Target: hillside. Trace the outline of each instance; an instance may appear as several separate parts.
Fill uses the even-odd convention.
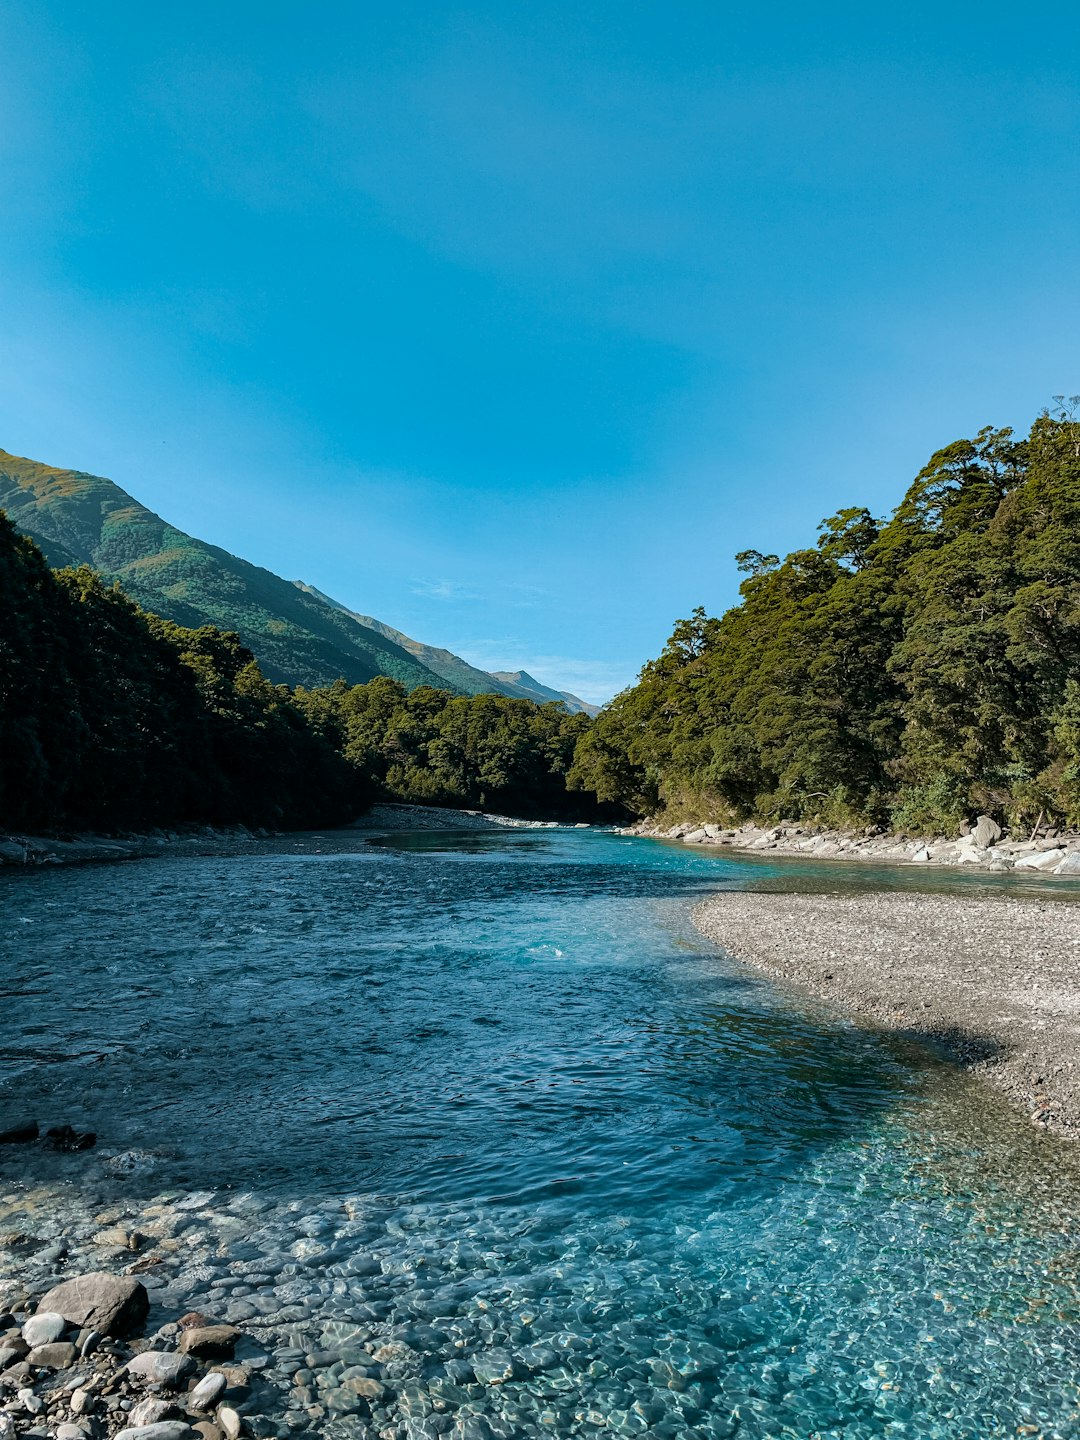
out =
[[[408,651],[427,668],[464,693],[469,694],[497,693],[512,698],[526,698],[539,703],[558,701],[571,713],[583,713],[593,716],[599,713],[599,707],[590,705],[568,692],[559,692],[543,685],[524,672],[487,672],[473,666],[452,652],[417,641],[373,617],[354,612],[324,593],[302,581],[295,581],[297,587],[350,617]]]
[[[558,691],[544,685],[526,672],[520,670],[515,672],[492,672],[492,678],[498,682],[503,693],[541,703],[560,700],[571,713],[583,713],[593,717],[599,714],[600,708],[582,700],[570,692]]]
[[[110,580],[117,580],[142,607],[189,628],[210,624],[238,632],[244,644],[254,652],[266,676],[275,682],[311,686],[329,684],[340,676],[355,685],[388,674],[411,689],[424,684],[447,689],[447,678],[430,669],[396,641],[267,570],[175,529],[108,479],[39,463],[0,451],[0,511],[6,511],[14,525],[38,543],[52,566],[86,563]]]
[[[455,688],[465,694],[497,693],[516,696],[517,692],[501,684],[489,673],[474,667],[448,650],[419,642],[375,618],[352,611],[336,600],[302,581],[294,581],[295,585],[303,592],[317,599],[408,652],[424,666]]]

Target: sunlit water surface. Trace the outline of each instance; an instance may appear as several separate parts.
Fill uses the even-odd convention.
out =
[[[99,1132],[98,1148],[84,1155],[47,1155],[35,1147],[0,1146],[0,1226],[9,1289],[132,1259],[109,1240],[113,1219],[141,1230],[162,1262],[144,1271],[161,1320],[194,1305],[243,1324],[266,1359],[251,1407],[261,1433],[487,1440],[487,1436],[874,1437],[1080,1436],[1080,1166],[1073,1148],[1037,1132],[949,1063],[784,992],[716,951],[691,925],[692,902],[724,885],[840,887],[926,883],[925,876],[838,866],[762,865],[614,835],[548,830],[393,837],[378,845],[339,835],[281,840],[240,858],[181,858],[0,876],[3,1009],[0,1126],[25,1115]],[[938,877],[943,903],[958,885],[1000,892],[1008,884]],[[349,1388],[354,1375],[378,1378],[381,1396]]]

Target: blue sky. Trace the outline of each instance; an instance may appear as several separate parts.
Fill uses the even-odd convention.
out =
[[[7,195],[0,237],[0,446],[109,476],[181,527],[490,668],[519,668],[599,701],[627,682],[695,604],[722,610],[738,593],[733,553],[747,547],[783,552],[812,540],[817,520],[848,503],[887,511],[934,448],[989,423],[1025,426],[1054,393],[1080,391],[1080,21],[1073,7],[653,4],[416,5],[24,3],[8,0],[0,16],[0,174]]]

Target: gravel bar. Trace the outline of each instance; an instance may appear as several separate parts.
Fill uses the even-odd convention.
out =
[[[1026,1111],[1036,1125],[1080,1139],[1080,904],[903,893],[876,893],[853,896],[728,892],[703,902],[694,912],[699,928],[730,955],[848,1009],[866,1020],[931,1043],[980,1074]]]

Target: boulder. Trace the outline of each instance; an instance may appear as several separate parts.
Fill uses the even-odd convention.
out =
[[[32,1120],[27,1120],[6,1128],[0,1132],[0,1143],[29,1143],[37,1140],[39,1135],[39,1128],[37,1122]]]
[[[171,1388],[178,1388],[186,1377],[196,1369],[195,1361],[189,1356],[172,1351],[148,1350],[137,1355],[124,1366],[126,1373],[139,1379]]]
[[[971,832],[977,846],[982,849],[987,848],[1001,838],[1002,832],[1001,828],[990,816],[980,815],[974,828]]]
[[[1057,875],[1080,875],[1080,851],[1070,851],[1056,866],[1053,873]]]
[[[1043,871],[1055,869],[1067,854],[1063,848],[1056,848],[1050,850],[1022,855],[1018,857],[1015,863],[1015,869],[1032,869],[1038,871]]]
[[[39,1304],[37,1314],[57,1313],[69,1324],[111,1335],[127,1335],[144,1322],[149,1310],[148,1293],[142,1284],[130,1277],[113,1275],[106,1272],[95,1272],[62,1282],[47,1293]]]

